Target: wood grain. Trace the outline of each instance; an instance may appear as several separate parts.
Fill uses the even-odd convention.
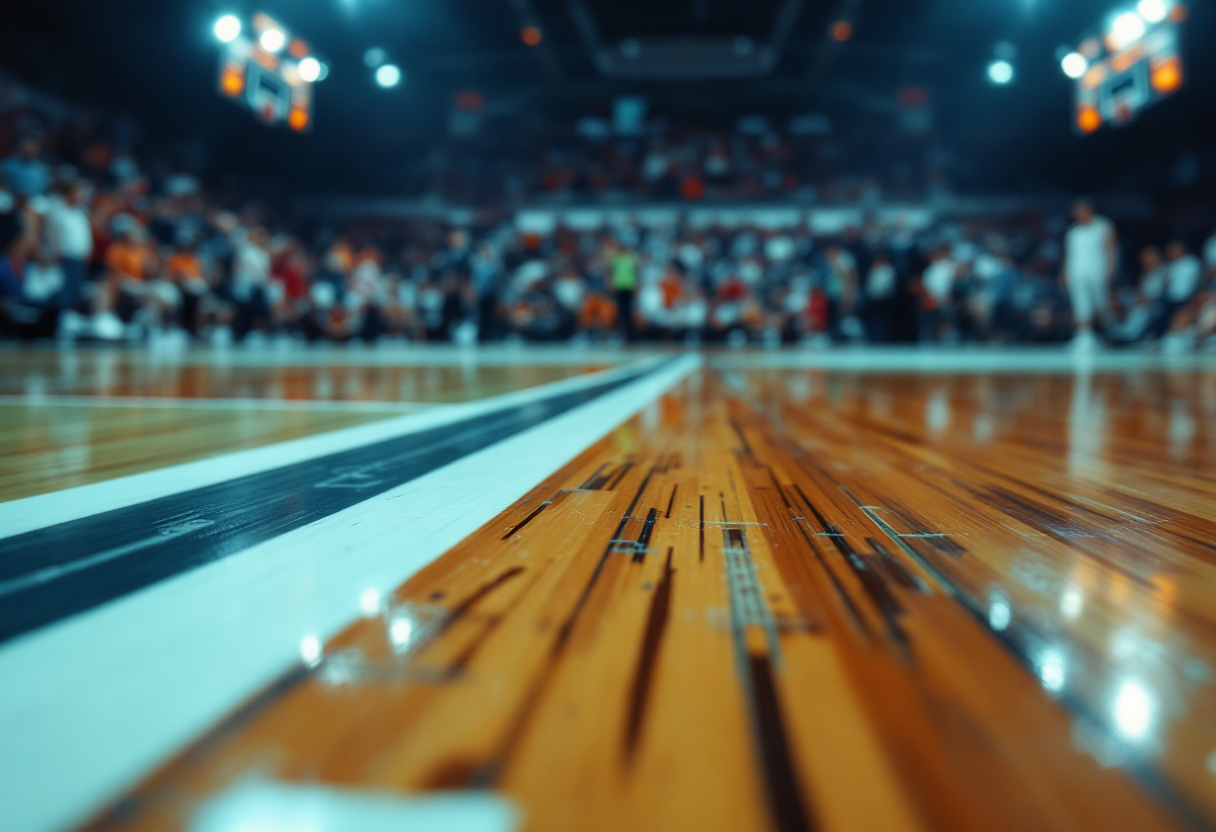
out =
[[[1034,830],[1211,828],[1216,822],[1216,704],[1212,668],[1216,663],[1216,373],[1064,376],[865,376],[807,371],[720,373],[707,368],[624,424],[400,588],[378,615],[358,621],[327,645],[320,665],[294,671],[163,768],[91,825],[96,829],[179,830],[206,799],[251,773],[290,780],[407,791],[492,787],[519,801],[529,830]]]
[[[80,407],[49,404],[21,405],[0,404],[0,502],[134,474],[236,451],[258,447],[388,418],[390,414],[259,410],[197,410],[136,407]]]
[[[297,366],[269,360],[265,364],[241,363],[222,351],[190,359],[159,358],[147,351],[102,351],[94,353],[67,352],[60,354],[41,352],[8,356],[0,365],[0,394],[24,393],[146,397],[285,399],[295,401],[386,401],[444,403],[471,401],[564,379],[606,368],[591,362],[571,366],[479,365],[472,353],[466,361],[427,365],[404,363],[359,363],[359,352],[336,356],[330,364],[319,366],[302,363]],[[245,358],[249,354],[240,352],[235,358]]]
[[[507,393],[602,369],[602,365],[550,366],[485,366],[473,360],[449,365],[359,365],[357,351],[344,363],[341,355],[329,366],[237,365],[222,350],[195,360],[160,359],[146,350],[57,353],[45,351],[8,353],[0,364],[0,396],[12,397],[0,402],[0,501],[16,499],[362,424],[386,418],[394,413],[329,412],[329,407],[307,413],[307,403],[401,402],[397,416],[430,404],[464,402]],[[189,402],[221,399],[234,410],[164,407],[173,398]],[[291,402],[292,411],[240,410],[243,402]],[[72,396],[72,404],[56,405],[56,396]],[[98,401],[99,407],[80,406],[91,397]]]

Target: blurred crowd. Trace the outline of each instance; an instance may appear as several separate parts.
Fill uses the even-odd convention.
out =
[[[306,227],[208,196],[196,177],[142,162],[115,142],[53,133],[21,109],[0,111],[0,328],[6,337],[222,343],[273,338],[338,341],[670,341],[690,343],[1050,343],[1079,336],[1084,345],[1153,343],[1171,351],[1216,347],[1216,234],[1119,235],[1119,227],[1080,204],[1071,218],[1033,213],[984,217],[938,218],[929,224],[870,220],[831,232],[749,225],[743,212],[730,227],[688,224],[522,227],[510,215],[489,215],[458,225],[432,219],[368,220],[339,227]],[[675,146],[663,151],[664,165],[641,158],[640,176],[652,172],[659,187],[686,188],[672,166],[683,151]],[[700,164],[720,153],[733,173],[733,149],[709,143]]]
[[[520,135],[471,137],[449,143],[440,151],[417,161],[411,182],[427,192],[468,203],[490,203],[610,201],[693,202],[812,200],[828,203],[875,203],[882,199],[922,200],[966,178],[966,167],[941,147],[919,136],[888,130],[859,131],[845,136],[832,132],[826,119],[809,117],[778,128],[759,118],[746,119],[734,128],[675,127],[634,136],[611,135],[605,125],[600,134],[583,135],[537,129]]]

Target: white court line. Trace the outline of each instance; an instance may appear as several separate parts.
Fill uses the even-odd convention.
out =
[[[407,832],[411,830],[442,830],[446,832],[512,832],[520,826],[521,812],[507,797],[487,791],[449,791],[427,796],[408,796],[388,790],[369,790],[261,780],[241,783],[217,796],[202,808],[189,828],[189,832],[248,832],[254,825],[259,832]]]
[[[303,638],[329,639],[360,614],[360,599],[370,590],[382,596],[471,533],[618,424],[644,408],[699,366],[700,358],[688,356],[619,389],[388,492],[248,550],[176,576],[92,610],[13,640],[0,648],[0,828],[8,832],[54,832],[77,823],[145,776],[158,764],[298,662]],[[501,518],[505,530],[514,518]]]
[[[1157,369],[1216,369],[1216,358],[1210,355],[1166,355],[1128,350],[1101,350],[1091,353],[1074,354],[1066,347],[1033,347],[1005,348],[980,345],[963,345],[955,348],[907,345],[903,347],[849,347],[738,352],[734,354],[718,353],[710,360],[713,368],[727,370],[768,369],[814,369],[881,372],[886,371],[929,373],[960,372],[1045,372],[1062,373]]]
[[[653,359],[628,366],[575,377],[482,400],[433,408],[409,415],[249,450],[16,500],[0,503],[0,539],[52,525],[225,481],[450,423],[472,416],[588,387],[656,364],[660,359]]]
[[[451,406],[447,403],[405,402],[355,400],[298,400],[263,398],[194,398],[115,396],[91,396],[32,393],[18,395],[0,394],[0,406],[50,406],[116,408],[226,410],[257,411],[261,410],[323,412],[408,413],[430,408]]]

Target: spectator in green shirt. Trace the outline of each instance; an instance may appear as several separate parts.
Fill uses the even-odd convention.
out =
[[[627,342],[632,342],[635,336],[634,319],[634,301],[638,283],[637,255],[626,247],[618,247],[610,255],[611,270],[610,287],[616,295],[617,309],[617,322]]]

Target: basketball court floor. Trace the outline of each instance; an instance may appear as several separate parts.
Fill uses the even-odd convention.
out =
[[[1147,830],[1216,829],[1216,365],[1211,358],[1023,351],[703,352],[502,348],[483,352],[437,349],[203,351],[156,357],[144,351],[3,351],[0,364],[0,830],[362,830]]]

